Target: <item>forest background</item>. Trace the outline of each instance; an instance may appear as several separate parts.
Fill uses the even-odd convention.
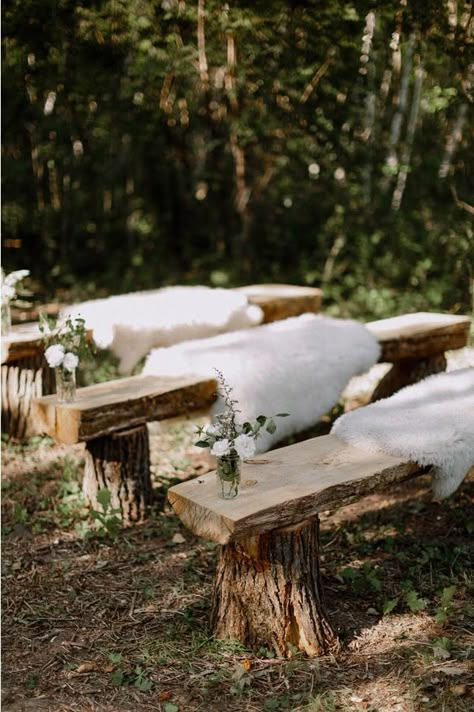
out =
[[[65,294],[75,299],[177,284],[228,286],[258,282],[288,282],[323,287],[326,307],[341,315],[378,316],[419,309],[470,312],[473,300],[473,178],[472,86],[472,4],[447,0],[367,2],[298,1],[134,0],[6,0],[3,4],[3,177],[2,242],[4,270],[31,269],[34,298],[49,299]]]

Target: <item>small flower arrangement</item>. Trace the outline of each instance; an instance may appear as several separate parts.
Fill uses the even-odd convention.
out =
[[[1,293],[2,315],[2,333],[7,333],[10,331],[11,323],[11,318],[10,303],[17,295],[16,285],[30,274],[29,270],[18,270],[7,275],[6,276],[2,268],[1,273]]]
[[[240,475],[240,459],[244,460],[252,457],[256,451],[256,440],[263,429],[270,433],[274,433],[277,428],[274,418],[288,416],[288,413],[280,413],[270,417],[260,414],[253,422],[247,421],[242,424],[237,422],[237,401],[232,398],[232,388],[227,384],[221,371],[215,368],[219,385],[219,389],[224,398],[225,411],[216,415],[216,423],[197,428],[198,440],[194,445],[204,448],[209,447],[212,455],[218,457],[217,473],[222,485],[222,496],[226,498],[234,497],[238,492],[238,486]],[[228,494],[225,495],[224,482],[228,482]]]
[[[72,319],[69,316],[64,323],[60,323],[53,317],[49,316],[42,312],[39,318],[39,328],[43,336],[43,340],[47,347],[45,351],[45,357],[50,367],[55,368],[61,367],[67,371],[71,371],[77,367],[80,359],[89,353],[89,345],[87,339],[84,319],[79,317]]]
[[[57,378],[56,383],[57,392],[59,400],[73,401],[75,393],[75,370],[78,366],[80,359],[87,355],[90,350],[85,327],[85,319],[78,317],[74,319],[68,317],[64,323],[60,323],[53,317],[41,312],[39,320],[39,328],[43,336],[43,341],[47,347],[45,351],[45,357],[49,366],[56,369]]]

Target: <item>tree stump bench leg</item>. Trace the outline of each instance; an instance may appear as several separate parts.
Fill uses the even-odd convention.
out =
[[[43,369],[44,359],[42,354],[21,358],[9,363],[2,364],[1,369],[2,395],[1,400],[2,430],[14,438],[22,440],[38,433],[30,417],[32,400],[52,392],[51,380],[48,373],[52,369]]]
[[[221,547],[214,586],[211,615],[211,623],[216,637],[223,639],[236,639],[253,650],[263,647],[273,650],[280,656],[288,655],[290,645],[312,656],[325,654],[338,648],[338,640],[329,622],[324,608],[319,559],[319,518],[315,517],[300,524],[245,538]]]
[[[111,495],[111,507],[121,510],[124,525],[144,520],[147,507],[152,503],[152,487],[150,473],[150,457],[148,432],[146,424],[140,426],[117,431],[109,435],[96,438],[86,442],[86,459],[83,486],[83,491],[92,508],[98,509],[97,495],[98,489],[107,488]]]
[[[416,359],[403,359],[393,364],[392,368],[387,373],[381,380],[372,394],[371,401],[372,402],[388,397],[392,395],[403,387],[413,384],[421,380],[430,375],[445,371],[447,363],[444,352],[429,357]]]

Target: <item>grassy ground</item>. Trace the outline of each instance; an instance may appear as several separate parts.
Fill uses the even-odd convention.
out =
[[[166,485],[207,468],[203,453],[193,446],[193,422],[151,430],[153,471],[158,505],[145,524],[125,530],[117,529],[111,516],[98,528],[84,507],[81,494],[83,446],[64,448],[39,437],[26,445],[3,442],[3,709],[10,712],[33,711],[169,712],[214,711],[238,712],[266,710],[408,712],[413,710],[465,712],[474,708],[472,648],[473,593],[471,540],[474,529],[474,482],[466,482],[457,494],[442,504],[431,502],[428,476],[322,516],[323,574],[329,612],[343,643],[338,655],[310,661],[297,653],[289,659],[275,659],[271,650],[247,651],[238,644],[213,640],[207,621],[217,547],[194,537],[164,504]]]

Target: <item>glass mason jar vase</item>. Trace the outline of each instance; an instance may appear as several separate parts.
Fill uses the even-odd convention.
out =
[[[241,464],[241,460],[239,456],[235,451],[229,454],[217,457],[217,468],[216,472],[217,484],[217,492],[219,496],[225,499],[230,499],[234,498],[238,495],[240,480]]]
[[[64,403],[73,402],[75,398],[76,388],[76,369],[69,370],[60,366],[55,368],[56,390],[57,400]]]
[[[10,332],[12,323],[11,318],[11,309],[9,299],[4,299],[6,300],[2,300],[1,309],[1,331],[2,335],[6,335]]]

